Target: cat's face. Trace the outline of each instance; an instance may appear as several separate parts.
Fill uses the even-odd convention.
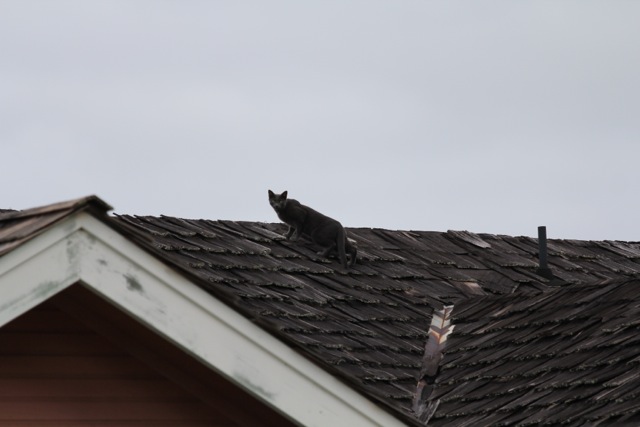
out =
[[[287,199],[287,191],[284,191],[284,192],[280,194],[276,194],[274,193],[270,190],[268,190],[269,198],[269,202],[272,207],[277,210],[285,207]]]

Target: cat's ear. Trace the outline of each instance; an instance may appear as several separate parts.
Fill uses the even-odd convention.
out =
[[[270,198],[272,198],[276,195],[270,190],[268,190],[268,194]]]
[[[284,191],[281,195],[282,198],[287,199],[287,196],[288,192],[286,191]]]

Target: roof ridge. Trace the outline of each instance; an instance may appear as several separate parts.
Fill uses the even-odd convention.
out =
[[[23,218],[66,210],[75,211],[87,208],[95,208],[97,211],[105,213],[113,209],[113,207],[95,195],[91,195],[79,198],[37,207],[30,208],[22,210],[6,210],[0,211],[0,221],[4,221],[9,220]]]

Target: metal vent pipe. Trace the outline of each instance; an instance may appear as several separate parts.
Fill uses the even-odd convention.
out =
[[[547,241],[546,226],[539,226],[538,229],[539,256],[539,266],[537,270],[538,274],[546,278],[551,279],[554,277],[548,265]]]

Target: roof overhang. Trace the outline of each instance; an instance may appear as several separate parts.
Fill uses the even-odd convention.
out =
[[[407,426],[405,424],[238,313],[130,241],[89,212],[81,211],[72,214],[35,237],[12,250],[0,258],[0,327],[75,283],[81,283],[179,347],[294,421],[305,426]]]

